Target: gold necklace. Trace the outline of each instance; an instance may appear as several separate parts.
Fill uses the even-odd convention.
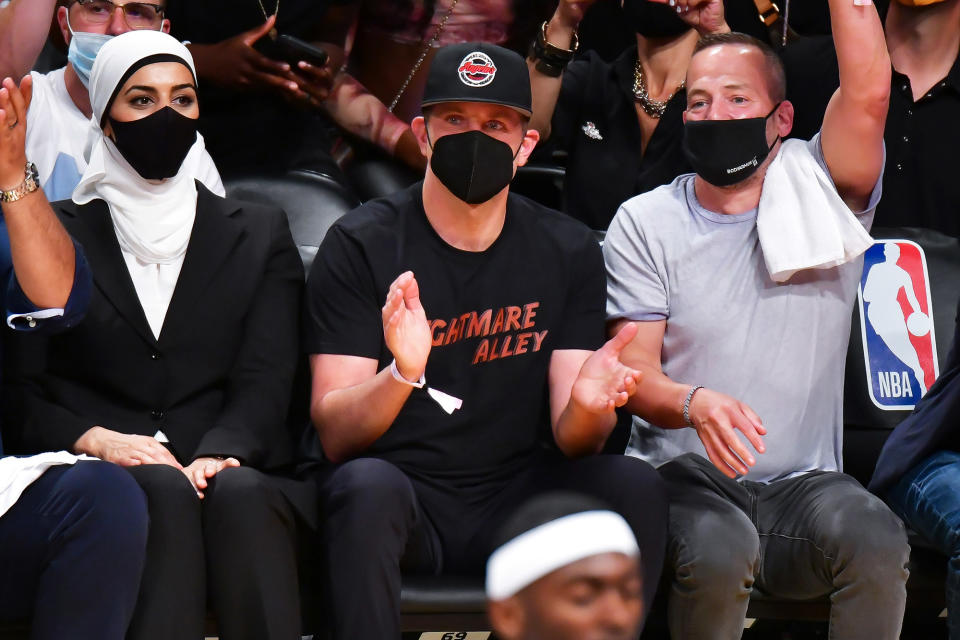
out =
[[[263,4],[262,0],[257,0],[265,21],[269,19],[269,15],[267,13]],[[276,21],[274,27],[270,30],[269,35],[272,39],[276,39],[278,31],[277,33]],[[279,10],[280,0],[276,0],[276,5],[273,16],[278,17]]]
[[[635,99],[647,115],[655,119],[661,118],[666,109],[669,102],[677,93],[685,88],[685,80],[681,82],[677,88],[666,100],[660,101],[650,98],[648,92],[642,66],[638,58],[635,67],[633,90]]]

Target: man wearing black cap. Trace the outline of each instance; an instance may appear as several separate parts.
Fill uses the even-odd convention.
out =
[[[527,497],[554,488],[575,488],[617,507],[635,531],[642,551],[646,602],[652,598],[662,561],[666,507],[659,479],[649,466],[623,456],[585,457],[600,452],[615,423],[614,411],[635,391],[639,379],[618,361],[619,349],[633,338],[633,327],[603,344],[605,279],[601,253],[590,232],[581,224],[509,192],[509,181],[538,141],[537,131],[527,129],[531,100],[527,68],[521,56],[490,44],[464,44],[442,48],[432,62],[423,101],[424,115],[413,120],[412,129],[430,165],[422,183],[349,213],[328,232],[309,276],[307,338],[313,377],[311,415],[330,465],[319,477],[325,518],[323,546],[331,596],[330,620],[335,638],[398,638],[400,570],[430,573],[480,573],[493,530]]]

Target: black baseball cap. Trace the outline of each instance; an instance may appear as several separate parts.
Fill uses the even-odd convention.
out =
[[[503,105],[514,109],[529,117],[532,112],[531,88],[528,69],[524,58],[513,51],[488,43],[475,42],[449,45],[439,49],[431,63],[421,106],[426,107],[447,102],[479,102]]]

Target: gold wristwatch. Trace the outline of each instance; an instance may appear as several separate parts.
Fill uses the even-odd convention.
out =
[[[27,162],[25,169],[25,178],[23,182],[11,189],[7,190],[0,190],[0,203],[14,202],[37,190],[40,187],[38,171],[35,164],[31,162]]]

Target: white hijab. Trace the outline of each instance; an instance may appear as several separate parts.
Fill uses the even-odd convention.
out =
[[[93,113],[85,153],[89,165],[71,196],[75,203],[84,204],[98,198],[107,202],[116,235],[146,316],[154,335],[158,337],[188,246],[196,213],[197,190],[194,180],[206,170],[204,142],[199,134],[176,176],[158,182],[145,180],[126,161],[109,138],[103,134],[100,123],[119,84],[129,69],[145,58],[159,54],[170,54],[182,60],[197,78],[192,56],[185,46],[172,37],[159,31],[138,30],[125,33],[111,39],[99,51],[90,76],[89,91]]]

